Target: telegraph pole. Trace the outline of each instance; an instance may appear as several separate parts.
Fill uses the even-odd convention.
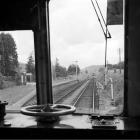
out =
[[[5,73],[5,69],[4,65],[5,67],[4,62],[4,52],[3,41],[3,37],[1,35],[2,45],[2,49],[1,62],[1,74],[2,72],[4,76]]]
[[[95,0],[95,1],[97,5],[98,10],[99,8],[99,12],[103,21],[103,23],[101,21],[98,13],[94,4],[92,0],[91,1],[91,2],[95,11],[96,14],[101,27],[104,35],[105,37],[105,68],[104,77],[105,87],[107,84],[107,41],[110,37],[111,39],[111,35],[108,29],[107,24],[107,16],[106,19],[106,23],[105,20],[102,14],[101,10],[97,1],[98,0]],[[104,30],[103,24],[104,24],[105,28]]]
[[[2,67],[1,63],[1,59],[2,55],[0,53],[0,73],[1,71],[1,67]]]
[[[56,66],[58,63],[58,58],[56,58],[54,71],[54,80],[56,80]]]
[[[106,24],[106,29],[105,42],[105,87],[107,84],[107,22]]]
[[[121,64],[121,50],[119,47],[119,64]],[[120,66],[120,74],[121,72],[121,65]]]
[[[52,62],[51,64],[51,68],[52,74],[52,79],[54,82],[55,78],[55,64],[54,66]]]
[[[76,80],[78,80],[78,64],[77,66],[78,61],[75,61],[76,65]]]

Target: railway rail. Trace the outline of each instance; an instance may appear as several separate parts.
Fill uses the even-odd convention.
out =
[[[73,92],[82,85],[85,81],[84,79],[84,81],[76,82],[74,81],[73,83],[69,83],[66,85],[67,84],[62,85],[62,83],[60,89],[57,89],[57,92],[55,88],[60,88],[57,86],[56,85],[53,89],[54,103],[60,103],[64,97],[68,96],[68,95],[73,93],[71,92]],[[23,106],[31,105],[33,105],[37,104],[37,102],[36,95],[34,96],[25,103],[24,102]]]
[[[93,106],[94,102],[94,92],[93,94],[94,88],[94,79],[91,79],[88,85],[86,86],[85,87],[79,95],[79,96],[75,101],[73,104],[77,109],[76,110],[77,113],[85,113],[89,114],[93,113],[94,107],[93,109],[94,105]]]
[[[97,99],[98,94],[97,91],[96,82],[94,78],[87,80],[78,82],[75,84],[69,86],[65,88],[61,89],[54,94],[54,103],[57,104],[67,104],[72,105],[76,107],[76,113],[80,113],[91,114],[96,112],[95,109],[96,111],[99,107],[98,98]],[[35,96],[27,102],[24,106],[35,104],[36,104],[36,96]]]
[[[85,81],[82,81],[78,83],[69,87],[68,88],[63,90],[64,91],[58,91],[60,92],[55,95],[57,96],[54,96],[54,103],[58,104],[63,102],[65,99],[65,98],[69,98],[70,95],[71,97],[71,93],[72,95],[74,91],[75,91],[85,83]]]
[[[97,113],[99,109],[99,97],[97,88],[96,84],[96,80],[94,78],[89,80],[88,80],[79,92],[77,91],[75,91],[76,93],[73,92],[71,96],[64,96],[63,103],[61,98],[61,103],[65,104],[69,104],[75,106],[76,108],[76,113],[80,113],[84,114],[82,113],[88,114]]]

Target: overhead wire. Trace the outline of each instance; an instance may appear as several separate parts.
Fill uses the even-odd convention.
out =
[[[106,39],[107,37],[107,36],[105,32],[102,24],[97,11],[95,6],[92,0],[91,1],[91,2],[95,11],[96,14],[99,22],[100,24],[105,37]]]
[[[98,0],[95,0],[96,3],[99,10],[101,16],[103,20],[104,24],[106,27],[107,33],[108,31],[109,37],[107,38],[111,38],[111,35],[107,27],[107,23],[106,23],[102,13],[99,5],[97,1]],[[106,34],[106,36],[107,36],[107,35]]]

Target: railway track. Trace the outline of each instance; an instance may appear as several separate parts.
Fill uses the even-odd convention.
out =
[[[89,114],[95,113],[98,108],[98,101],[97,94],[98,96],[97,90],[96,83],[95,79],[91,79],[85,83],[81,89],[77,89],[74,91],[69,93],[65,96],[64,96],[57,101],[61,101],[57,103],[67,104],[72,105],[76,107],[76,113]]]
[[[83,113],[87,114],[85,113],[89,114],[93,113],[94,109],[94,79],[91,79],[89,83],[82,91],[77,98],[73,104],[76,108],[76,112],[79,113]]]
[[[65,102],[65,99],[70,97],[73,93],[75,91],[85,83],[85,81],[81,81],[83,82],[80,82],[76,84],[69,87],[68,88],[61,91],[58,92],[60,93],[57,93],[54,97],[54,103],[58,104],[63,102],[64,100]]]
[[[68,95],[73,93],[71,92],[73,92],[85,82],[85,79],[84,81],[76,82],[69,84],[65,85],[67,84],[64,85],[66,86],[62,85],[59,87],[57,85],[58,88],[56,92],[56,88],[57,87],[53,88],[53,97],[54,103],[61,103],[61,101],[62,101],[64,97],[68,96]],[[33,105],[37,104],[37,102],[36,95],[34,96],[23,105],[24,106]]]
[[[67,104],[72,105],[76,107],[76,113],[89,114],[95,113],[95,110],[98,109],[99,105],[98,107],[97,90],[96,83],[95,79],[89,79],[91,80],[82,81],[77,83],[73,85],[71,85],[65,88],[58,91],[54,94],[54,98],[53,99],[55,104]],[[24,106],[36,104],[36,96],[34,97],[24,105]]]

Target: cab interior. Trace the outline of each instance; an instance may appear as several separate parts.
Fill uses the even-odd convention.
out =
[[[140,64],[139,60],[140,56],[140,50],[139,48],[140,44],[139,40],[140,22],[140,8],[139,10],[140,2],[137,0],[125,0],[125,34],[124,38],[125,46],[125,58],[124,81],[124,107],[123,111],[120,115],[112,116],[96,116],[96,114],[90,117],[88,121],[89,115],[80,114],[76,114],[64,115],[60,116],[58,120],[54,122],[42,122],[38,121],[35,117],[31,116],[24,115],[19,112],[10,111],[9,113],[7,110],[3,120],[1,117],[0,124],[1,138],[81,138],[123,138],[139,138],[140,136],[140,83],[139,72],[140,68]],[[9,1],[1,1],[0,12],[1,21],[0,24],[0,30],[3,31],[26,30],[32,30],[34,34],[35,53],[36,67],[36,75],[37,97],[37,104],[40,105],[49,103],[53,103],[52,99],[51,82],[51,73],[50,50],[49,23],[49,16],[48,18],[49,10],[49,0],[24,0],[20,1],[16,0]],[[117,120],[117,124],[115,128],[113,127],[109,127],[100,126],[100,128],[93,128],[93,124],[94,120],[102,120],[100,119],[111,120]],[[1,109],[0,113],[2,113],[3,110]]]

